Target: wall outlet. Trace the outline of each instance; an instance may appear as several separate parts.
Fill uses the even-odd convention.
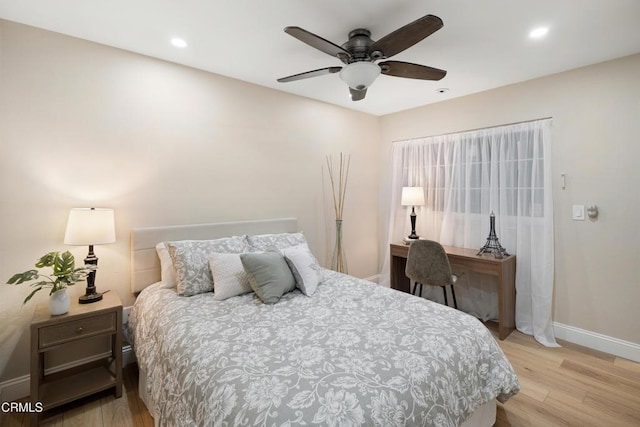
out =
[[[584,221],[585,219],[585,206],[583,205],[573,205],[572,210],[572,218],[573,220],[577,220]]]

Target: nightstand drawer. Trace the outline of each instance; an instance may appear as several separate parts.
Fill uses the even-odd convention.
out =
[[[83,337],[104,333],[115,332],[117,328],[116,312],[111,312],[105,314],[45,327],[39,329],[39,348],[43,349],[48,347],[57,345]]]

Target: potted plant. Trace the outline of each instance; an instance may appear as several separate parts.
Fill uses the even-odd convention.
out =
[[[34,269],[13,275],[6,284],[13,284],[17,285],[27,282],[34,281],[30,285],[34,289],[24,300],[23,304],[25,304],[39,291],[44,288],[51,288],[49,302],[51,314],[56,315],[67,313],[70,304],[68,295],[66,293],[66,288],[80,281],[84,280],[89,273],[97,267],[93,266],[87,266],[76,268],[74,257],[68,250],[62,253],[58,252],[50,252],[40,258],[35,264],[36,268],[52,267],[52,271],[51,275],[45,275]]]

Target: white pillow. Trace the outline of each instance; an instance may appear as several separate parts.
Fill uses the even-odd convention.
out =
[[[214,294],[213,298],[216,300],[224,300],[231,297],[244,294],[253,291],[249,281],[249,276],[244,269],[239,254],[216,253],[212,253],[209,258],[209,263],[213,279]]]
[[[172,260],[167,248],[163,242],[156,244],[156,251],[158,256],[160,260],[161,270],[161,284],[160,288],[175,288],[177,283],[175,269],[174,269]]]
[[[310,296],[315,292],[319,283],[319,276],[318,272],[320,268],[315,258],[312,254],[307,244],[304,243],[280,250],[284,256],[287,263],[293,274],[296,283],[296,287],[300,289],[305,295]]]

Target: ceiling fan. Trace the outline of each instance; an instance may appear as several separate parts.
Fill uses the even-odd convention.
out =
[[[398,29],[377,41],[373,41],[370,37],[370,31],[363,29],[355,29],[348,34],[349,40],[340,46],[297,26],[288,26],[283,30],[288,34],[309,45],[342,61],[346,66],[334,66],[301,73],[281,78],[276,81],[283,83],[340,72],[340,77],[349,87],[352,100],[357,101],[364,99],[368,88],[380,74],[398,77],[426,80],[440,80],[446,75],[447,71],[422,65],[398,61],[384,61],[377,64],[374,62],[389,58],[405,50],[442,28],[444,24],[439,17],[432,15],[426,15]]]

